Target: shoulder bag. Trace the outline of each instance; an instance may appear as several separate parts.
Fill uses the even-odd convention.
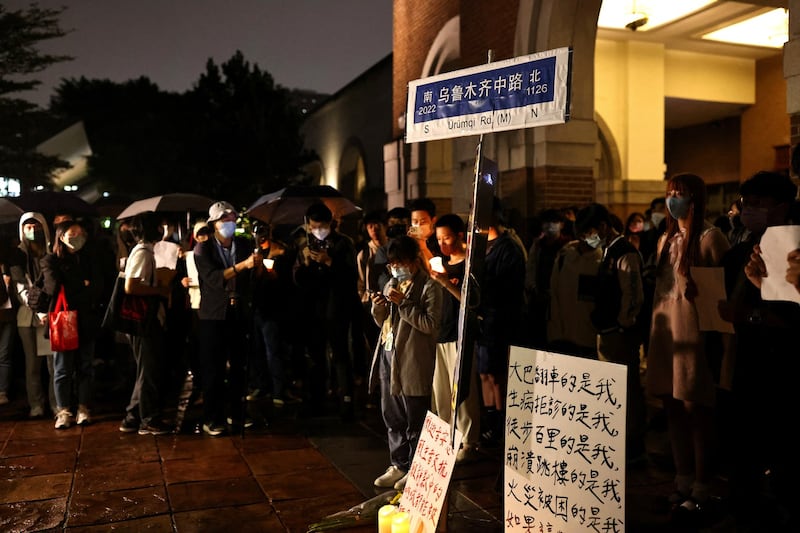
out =
[[[159,302],[157,297],[126,294],[125,289],[125,275],[122,271],[116,279],[101,327],[136,336],[150,336],[159,325],[157,315]]]

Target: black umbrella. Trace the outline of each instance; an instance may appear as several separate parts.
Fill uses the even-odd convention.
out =
[[[0,198],[0,224],[4,224],[19,221],[19,218],[25,211],[16,204],[5,198]]]
[[[247,215],[272,225],[287,224],[302,224],[308,207],[317,202],[321,202],[328,206],[336,219],[360,212],[361,208],[345,197],[336,189],[328,185],[317,185],[315,186],[290,186],[272,193],[264,195],[254,202],[246,211]]]
[[[41,213],[50,219],[57,214],[68,214],[76,217],[87,216],[97,216],[98,212],[95,206],[87,202],[75,194],[69,192],[57,191],[38,191],[34,192],[27,192],[18,197],[10,198],[10,200],[26,211],[32,211]]]

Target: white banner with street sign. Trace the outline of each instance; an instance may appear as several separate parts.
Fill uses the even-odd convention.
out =
[[[565,123],[569,118],[570,80],[572,49],[565,47],[447,73],[409,82],[406,116],[406,142],[411,143],[539,126]]]

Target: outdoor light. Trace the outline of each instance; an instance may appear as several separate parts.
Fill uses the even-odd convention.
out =
[[[781,48],[788,40],[788,25],[789,21],[788,10],[781,8],[761,13],[750,18],[703,35],[702,39],[727,42],[737,44],[768,47],[773,48]]]

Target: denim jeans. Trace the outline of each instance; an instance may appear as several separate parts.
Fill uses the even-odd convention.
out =
[[[94,353],[94,340],[88,341],[82,338],[78,350],[63,352],[54,352],[54,387],[57,404],[59,409],[70,409],[73,403],[72,398],[73,384],[77,392],[79,405],[88,405],[91,398],[94,370],[92,365]]]
[[[262,317],[257,311],[254,315],[254,328],[260,342],[253,345],[264,350],[255,349],[252,355],[251,372],[254,388],[268,389],[267,380],[271,381],[271,392],[274,398],[283,398],[285,383],[285,374],[279,332],[279,325],[275,320]]]

